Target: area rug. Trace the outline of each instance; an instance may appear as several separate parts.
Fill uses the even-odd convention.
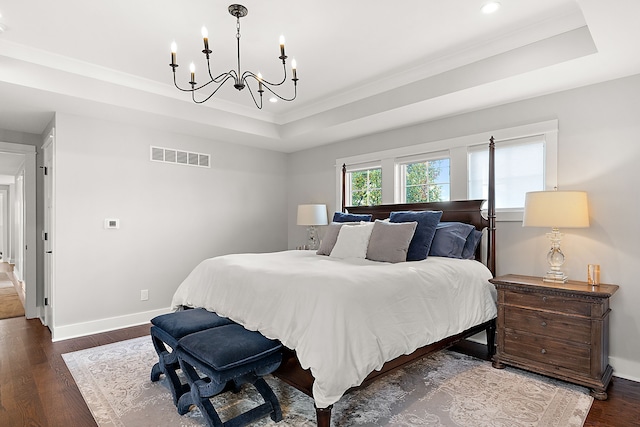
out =
[[[333,427],[356,426],[370,427],[389,426],[406,427],[410,426],[519,427],[579,427],[583,425],[593,400],[589,395],[587,389],[511,368],[500,370],[492,368],[490,363],[449,351],[441,351],[392,374],[366,388],[346,395],[334,406],[332,420]],[[139,338],[66,354],[63,357],[99,427],[116,426],[203,426],[204,422],[197,409],[184,416],[177,415],[164,379],[154,384],[149,378],[151,367],[158,360],[149,336]],[[260,426],[300,427],[315,426],[315,412],[312,399],[269,375],[267,380],[278,397],[282,407],[284,420],[276,424],[268,417],[254,424]],[[226,393],[212,400],[223,421],[262,402],[252,387],[246,385],[239,394]]]

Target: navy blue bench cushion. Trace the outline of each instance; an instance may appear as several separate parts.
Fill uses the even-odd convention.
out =
[[[190,334],[179,341],[179,348],[219,371],[226,370],[256,361],[276,352],[283,346],[279,341],[266,338],[258,332],[247,330],[239,324],[231,324]]]
[[[184,310],[157,316],[151,319],[151,323],[165,331],[177,341],[189,334],[220,326],[232,324],[235,323],[229,319],[220,316],[214,313],[201,308]]]

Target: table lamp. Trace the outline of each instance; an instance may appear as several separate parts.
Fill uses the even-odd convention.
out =
[[[547,255],[547,260],[550,266],[549,270],[543,278],[545,282],[563,283],[567,281],[567,277],[560,269],[564,262],[565,257],[560,247],[560,243],[563,235],[559,232],[559,228],[582,228],[589,227],[589,219],[587,197],[586,192],[578,191],[540,191],[526,193],[523,223],[524,227],[551,227],[552,231],[546,234],[551,242],[551,247]]]
[[[308,240],[307,249],[318,249],[319,243],[316,227],[318,225],[327,225],[327,214],[326,205],[322,204],[305,204],[303,205],[298,205],[297,218],[297,225],[303,225],[308,226],[307,230],[308,234]]]

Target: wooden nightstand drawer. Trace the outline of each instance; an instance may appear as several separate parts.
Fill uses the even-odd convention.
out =
[[[591,304],[585,301],[581,301],[571,298],[560,296],[525,292],[509,291],[504,293],[504,304],[533,308],[539,310],[544,310],[555,311],[566,314],[579,315],[587,317],[591,315]]]
[[[591,340],[591,325],[589,319],[570,316],[548,312],[505,306],[504,309],[504,323],[510,328],[519,331],[542,335],[561,340],[584,344],[590,344]]]
[[[590,347],[578,345],[544,337],[522,333],[506,331],[504,339],[504,350],[506,354],[524,359],[564,368],[588,375],[590,367]]]

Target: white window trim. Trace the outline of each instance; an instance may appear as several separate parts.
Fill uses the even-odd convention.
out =
[[[551,190],[557,187],[558,135],[558,119],[490,131],[448,139],[429,142],[387,150],[340,158],[336,159],[335,169],[336,173],[336,205],[339,209],[342,203],[341,197],[342,183],[342,165],[346,164],[349,170],[353,170],[362,164],[376,164],[382,166],[382,202],[386,204],[391,203],[397,203],[396,198],[397,175],[396,166],[398,160],[412,156],[428,156],[439,153],[447,152],[450,159],[451,175],[451,200],[463,200],[467,198],[467,151],[472,146],[477,146],[480,141],[488,141],[492,135],[497,144],[515,139],[539,135],[544,135],[545,143],[545,190]],[[497,221],[522,221],[522,209],[497,211]],[[455,165],[466,165],[463,169]]]

